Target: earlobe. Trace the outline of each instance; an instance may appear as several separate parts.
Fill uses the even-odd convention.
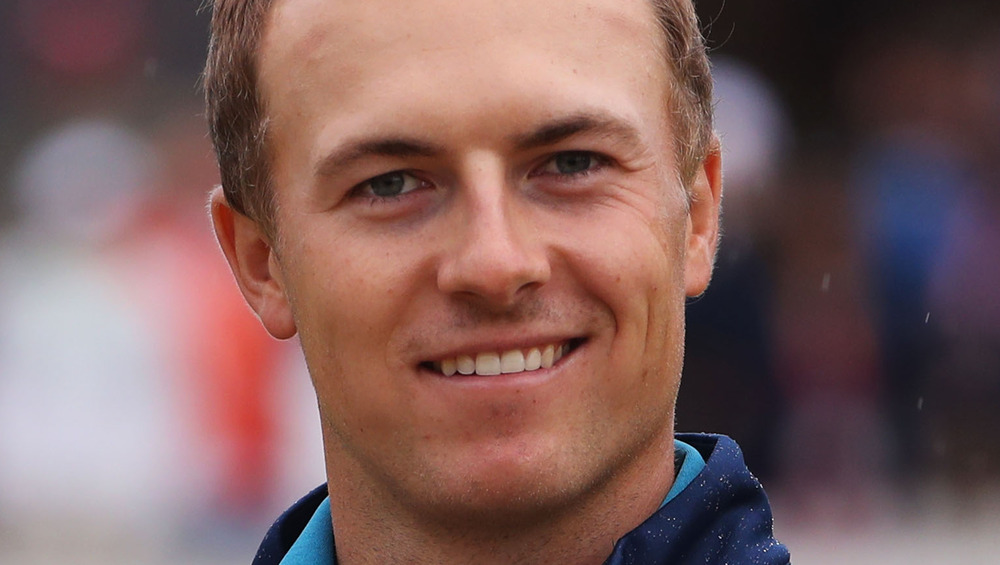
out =
[[[235,277],[241,292],[268,332],[277,339],[288,339],[295,335],[296,329],[285,287],[282,283],[278,262],[270,242],[256,221],[232,209],[226,201],[221,185],[212,191],[209,205],[212,219],[218,241]]]
[[[707,289],[713,269],[719,237],[720,209],[722,193],[722,173],[721,150],[718,139],[714,138],[707,155],[692,182],[687,253],[685,260],[685,280],[687,296],[692,297],[700,295]]]

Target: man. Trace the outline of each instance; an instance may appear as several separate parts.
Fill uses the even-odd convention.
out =
[[[785,563],[788,552],[772,538],[768,502],[731,441],[718,436],[673,436],[673,416],[682,363],[684,299],[702,293],[709,281],[716,246],[721,182],[719,151],[711,129],[711,77],[693,9],[688,0],[416,0],[216,0],[206,85],[210,119],[224,181],[210,203],[218,237],[244,295],[270,333],[281,340],[298,333],[318,398],[329,484],[303,499],[272,527],[254,563]]]

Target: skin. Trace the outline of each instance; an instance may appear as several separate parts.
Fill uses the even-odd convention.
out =
[[[684,297],[700,294],[708,284],[715,251],[721,183],[718,153],[709,155],[690,187],[690,207],[678,178],[667,99],[668,77],[651,8],[644,0],[487,1],[278,0],[270,17],[261,48],[260,79],[269,110],[278,238],[271,242],[255,222],[231,210],[217,190],[211,208],[220,242],[246,298],[273,336],[286,339],[298,333],[319,399],[338,558],[343,563],[602,563],[618,538],[654,512],[673,481],[673,411],[682,368]],[[577,346],[551,369],[492,377],[440,375],[430,364],[450,356],[567,342]],[[402,186],[405,192],[387,198],[372,192]]]

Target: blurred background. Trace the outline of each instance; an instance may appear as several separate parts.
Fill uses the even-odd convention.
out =
[[[799,563],[982,563],[1000,554],[1000,179],[1000,11],[996,2],[909,0],[700,0],[697,5],[712,51],[725,166],[724,237],[712,288],[688,306],[688,355],[678,412],[678,430],[724,432],[736,438],[774,501],[777,532]],[[315,401],[295,344],[271,341],[244,305],[210,231],[204,200],[218,177],[204,125],[198,82],[206,48],[209,16],[197,0],[0,0],[0,563],[248,563],[270,520],[324,477]]]

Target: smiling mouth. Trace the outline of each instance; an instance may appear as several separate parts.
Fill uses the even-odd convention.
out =
[[[542,345],[525,349],[515,349],[503,351],[488,351],[420,363],[421,367],[448,377],[458,374],[463,375],[493,376],[503,374],[513,374],[551,368],[565,356],[575,350],[583,343],[584,339],[572,339],[564,342]]]

